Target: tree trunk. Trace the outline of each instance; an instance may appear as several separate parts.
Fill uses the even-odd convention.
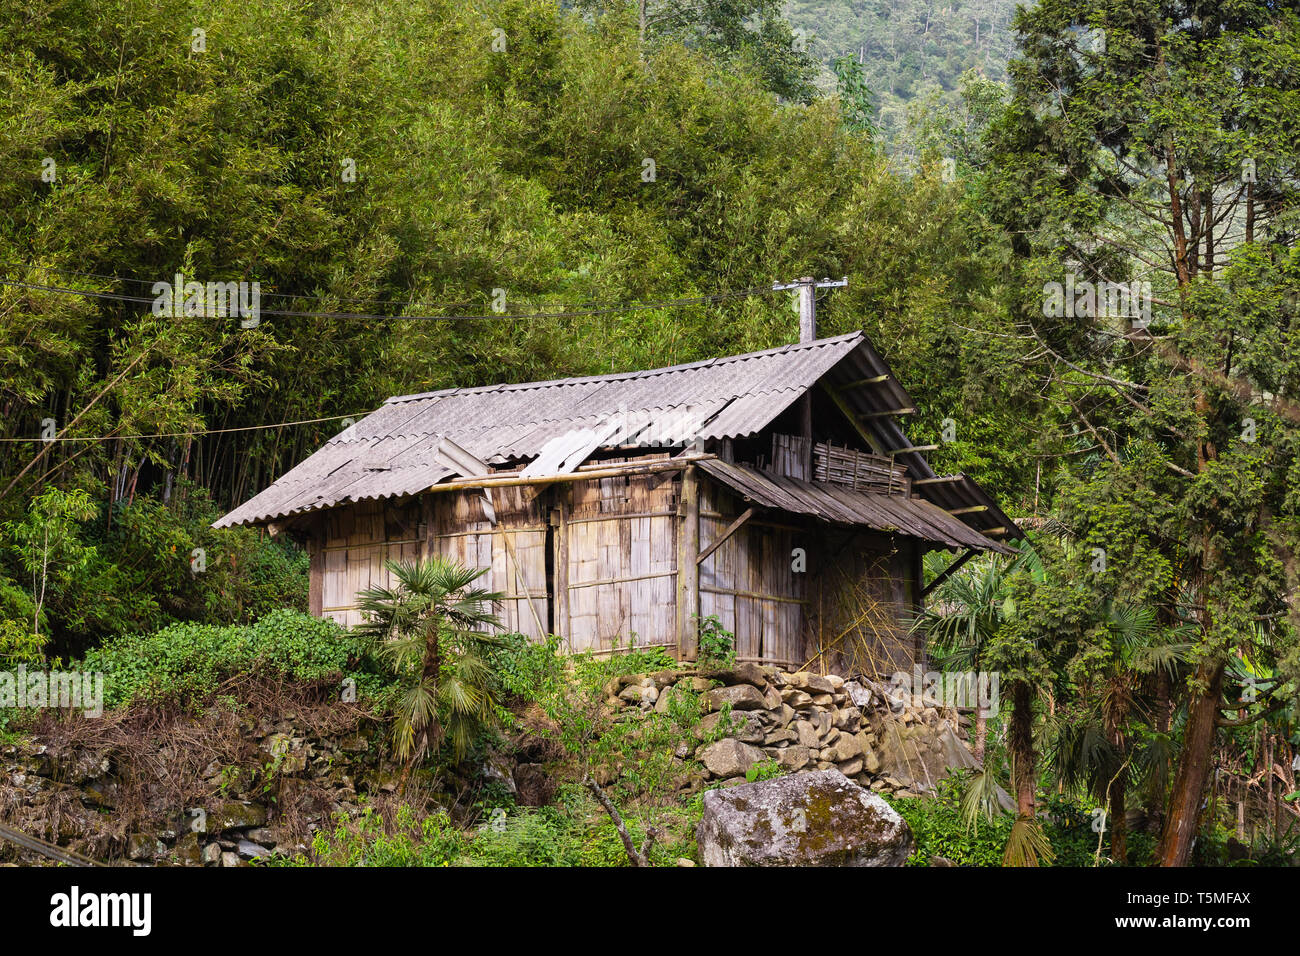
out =
[[[1187,866],[1196,833],[1200,807],[1209,775],[1225,667],[1224,662],[1207,660],[1197,668],[1197,682],[1201,688],[1194,693],[1189,701],[1183,749],[1172,789],[1158,856],[1162,866]]]
[[[984,764],[988,731],[986,715],[982,706],[976,706],[975,711],[975,733],[974,758],[978,766],[982,768]]]
[[[1011,692],[1013,710],[1010,723],[1008,743],[1012,758],[1018,817],[1030,820],[1035,819],[1035,757],[1032,728],[1033,720],[1031,687],[1027,681],[1017,680],[1012,683]]]

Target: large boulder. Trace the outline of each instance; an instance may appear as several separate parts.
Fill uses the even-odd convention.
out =
[[[884,800],[847,779],[840,771],[832,769],[797,774],[705,793],[703,800],[703,815],[696,832],[702,861],[709,866],[902,866],[912,847],[912,833],[904,820]]]

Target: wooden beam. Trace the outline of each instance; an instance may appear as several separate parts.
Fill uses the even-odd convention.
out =
[[[890,380],[891,376],[888,373],[876,376],[854,380],[836,387],[841,390],[845,390],[871,384],[879,384]]]
[[[963,474],[954,475],[928,478],[914,480],[913,485],[918,486],[942,483],[947,483],[961,481],[965,479]]]
[[[919,597],[923,598],[958,570],[967,562],[978,553],[976,549],[971,548],[951,563],[932,581],[922,589]]]
[[[677,660],[694,659],[697,653],[698,624],[697,619],[700,610],[699,567],[694,559],[699,550],[699,482],[698,469],[692,464],[682,474],[679,502],[679,521],[677,525],[677,579],[676,594]]]
[[[437,492],[528,485],[540,485],[596,479],[647,474],[685,469],[694,462],[717,458],[713,455],[697,455],[688,457],[611,466],[595,470],[553,475],[523,477],[519,473],[491,474],[432,485],[426,491]]]
[[[858,434],[872,451],[877,454],[882,454],[879,441],[866,430],[862,425],[855,411],[849,407],[837,390],[822,383],[823,390],[833,401]]]
[[[905,453],[916,453],[936,450],[941,446],[933,444],[928,445],[916,446],[892,449],[882,453],[888,456],[893,456]]]
[[[860,419],[872,419],[892,416],[911,415],[917,412],[916,407],[905,407],[889,410],[858,414]]]
[[[750,507],[726,527],[718,538],[704,551],[700,553],[696,559],[696,565],[701,564],[711,555],[750,519],[755,513],[755,507]]]
[[[978,505],[976,506],[965,507],[948,510],[947,513],[954,516],[963,514],[983,512],[988,510],[988,505]]]
[[[989,536],[995,536],[1007,533],[1008,529],[1006,526],[998,526],[998,527],[987,529],[980,529],[980,533]]]

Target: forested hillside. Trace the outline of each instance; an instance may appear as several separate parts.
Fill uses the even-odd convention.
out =
[[[985,79],[998,82],[1006,80],[1006,65],[1015,52],[1015,33],[1012,23],[1018,0],[790,0],[785,7],[791,23],[815,36],[814,50],[827,63],[840,56],[852,56],[860,62],[866,86],[876,99],[876,122],[887,145],[903,153],[915,151],[919,145],[908,127],[909,111],[928,111],[957,105],[962,75],[972,70]]]
[[[1001,675],[1003,709],[975,728],[978,756],[937,803],[907,808],[929,851],[970,862],[1051,863],[1132,864],[1295,862],[1300,654],[1300,252],[1300,20],[1291,4],[1045,0],[1013,16],[1010,2],[804,2],[678,3],[408,0],[0,1],[0,673],[82,662],[110,673],[110,706],[206,712],[212,734],[230,731],[240,679],[298,681],[302,700],[345,673],[376,721],[397,721],[402,787],[436,763],[441,782],[473,778],[495,747],[560,761],[577,796],[545,824],[590,823],[596,747],[641,827],[670,805],[688,835],[701,808],[625,767],[690,772],[679,735],[613,727],[593,744],[590,715],[619,699],[649,713],[669,686],[701,698],[719,687],[694,672],[655,682],[664,655],[561,666],[550,648],[465,638],[488,620],[459,568],[412,574],[407,592],[367,597],[382,642],[395,634],[404,656],[350,649],[330,625],[308,619],[307,556],[297,543],[256,528],[212,529],[214,519],[255,494],[391,394],[658,367],[796,342],[799,318],[781,284],[805,276],[848,278],[816,304],[821,336],[865,330],[917,407],[892,409],[938,473],[973,477],[1029,535],[1012,556],[928,555],[929,611],[910,621],[937,667]],[[729,679],[779,720],[786,698],[823,709],[827,733],[780,741],[830,754],[830,717],[866,735],[843,684],[813,692],[774,674],[737,681],[716,622],[699,621]],[[157,307],[159,287],[177,278],[259,284],[258,319]],[[435,698],[420,681],[442,668],[438,635],[464,611],[455,660],[471,689]],[[479,783],[446,799],[465,819],[517,807]],[[0,699],[0,742],[23,739],[34,725]],[[457,725],[456,748],[401,713]],[[788,770],[757,758],[728,780]],[[1089,857],[1066,821],[1092,820]],[[844,53],[832,85],[818,66]]]

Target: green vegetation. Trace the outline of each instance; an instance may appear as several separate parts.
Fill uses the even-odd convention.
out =
[[[407,657],[385,663],[307,618],[306,554],[291,540],[210,525],[389,394],[656,366],[790,343],[795,319],[770,283],[803,275],[849,276],[818,308],[823,335],[865,329],[917,401],[908,429],[938,472],[971,474],[1031,530],[1032,547],[1011,563],[976,561],[948,580],[925,623],[948,664],[1000,673],[1004,710],[980,730],[984,775],[962,797],[984,811],[999,780],[1014,794],[1017,821],[996,811],[971,838],[1013,862],[1080,861],[1072,834],[1041,815],[1058,797],[1105,816],[1100,861],[1176,865],[1235,857],[1282,860],[1297,827],[1300,539],[1300,254],[1296,247],[1300,20],[1289,5],[1042,0],[1013,18],[1003,1],[915,4],[648,3],[644,27],[633,3],[500,0],[472,10],[444,0],[294,3],[283,0],[61,4],[56,15],[21,0],[0,0],[0,468],[0,665],[42,666],[78,659],[108,672],[110,704],[168,700],[198,707],[220,683],[253,673],[313,682],[349,678],[403,717],[411,755],[432,749],[445,720],[456,744],[436,765],[475,758],[506,732],[550,733],[568,765],[566,809],[511,812],[519,859],[548,831],[651,862],[688,829],[690,802],[667,797],[677,743],[702,728],[699,701],[686,694],[618,723],[600,709],[612,680],[672,664],[653,650],[570,662],[509,636],[449,649],[454,683],[424,659],[465,628],[396,594],[381,598]],[[179,272],[199,281],[259,281],[265,310],[256,328],[222,317],[153,315],[151,287]],[[1099,309],[1080,284],[1136,283],[1137,309]],[[719,624],[703,620],[700,647],[720,666],[735,654]],[[658,306],[555,317],[535,313],[634,300]],[[916,809],[957,857],[947,809]],[[364,829],[337,837],[341,854],[372,842]],[[549,731],[526,722],[522,707],[546,714]],[[397,828],[418,845],[424,822]],[[800,50],[800,27],[821,38]]]
[[[306,683],[329,682],[341,685],[344,677],[351,677],[364,687],[376,688],[378,684],[356,667],[360,648],[335,623],[290,610],[278,610],[251,625],[228,625],[174,624],[152,634],[119,636],[87,654],[81,664],[86,671],[105,673],[105,705],[121,708],[139,702],[171,703],[196,707],[209,701],[224,683],[233,678],[277,678]]]
[[[467,568],[437,557],[411,563],[386,562],[395,587],[366,589],[357,596],[365,621],[354,631],[396,679],[391,703],[394,713],[393,741],[396,754],[410,767],[439,750],[444,738],[449,738],[455,756],[463,759],[474,739],[495,715],[497,679],[488,664],[487,655],[502,644],[493,632],[502,626],[491,611],[502,595],[471,585],[487,571]]]

